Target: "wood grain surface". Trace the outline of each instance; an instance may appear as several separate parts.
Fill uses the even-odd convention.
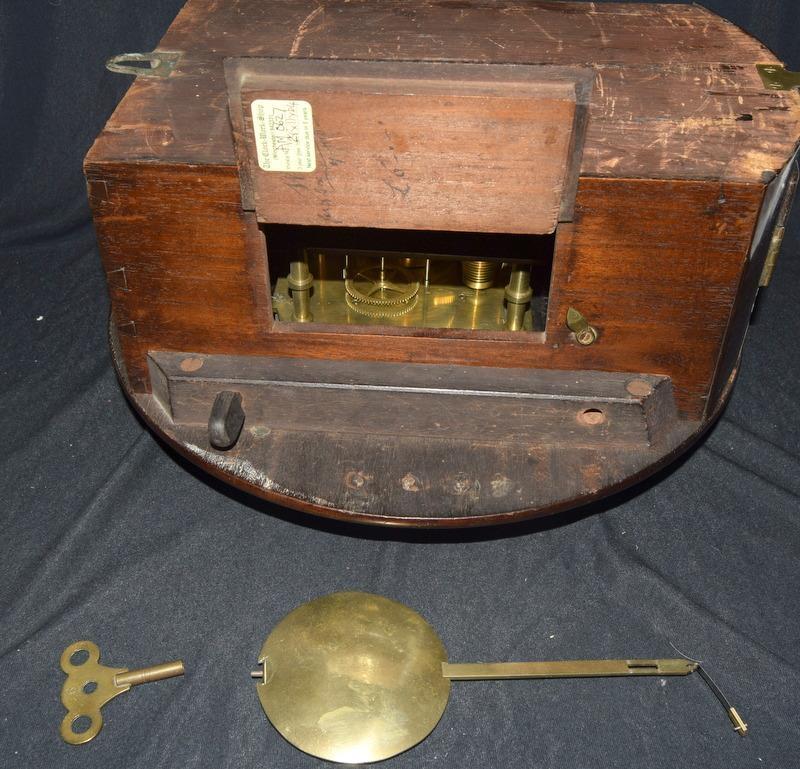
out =
[[[227,62],[230,104],[243,183],[244,206],[250,208],[249,193],[260,222],[359,227],[379,225],[386,228],[552,234],[563,206],[572,211],[584,136],[573,136],[574,129],[586,125],[582,116],[592,76],[585,69],[440,63],[360,62],[233,59]],[[304,101],[313,112],[313,151],[317,167],[309,173],[267,172],[259,166],[251,105],[256,100]]]
[[[581,174],[638,178],[688,178],[759,182],[764,171],[777,172],[791,153],[800,131],[800,97],[794,92],[765,91],[753,64],[776,61],[766,48],[734,26],[699,6],[658,4],[519,2],[501,8],[487,2],[375,2],[335,0],[238,0],[230,3],[190,0],[160,44],[161,49],[183,52],[175,72],[167,79],[138,77],[90,153],[90,161],[133,159],[206,164],[235,164],[222,59],[226,57],[281,57],[348,60],[433,61],[588,66],[595,73]]]

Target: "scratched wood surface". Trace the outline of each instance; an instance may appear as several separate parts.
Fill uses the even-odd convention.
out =
[[[531,2],[500,6],[483,2],[381,2],[333,0],[230,0],[190,0],[162,41],[160,49],[184,52],[176,70],[169,79],[138,78],[95,145],[89,162],[129,159],[227,165],[236,163],[228,115],[222,58],[232,56],[492,62],[590,66],[595,74],[581,174],[641,178],[690,178],[759,182],[764,172],[777,172],[790,154],[800,130],[800,97],[794,92],[765,92],[753,64],[776,59],[766,48],[734,26],[699,6]]]
[[[330,433],[245,429],[233,451],[220,453],[209,446],[206,427],[173,423],[153,396],[145,395],[134,401],[137,408],[162,437],[180,453],[228,483],[247,492],[297,510],[350,521],[398,526],[464,527],[504,523],[542,515],[588,502],[642,480],[672,458],[701,426],[694,422],[676,422],[657,448],[606,445],[601,448],[544,444],[535,439],[513,445],[449,438],[398,436],[389,441],[383,435]]]

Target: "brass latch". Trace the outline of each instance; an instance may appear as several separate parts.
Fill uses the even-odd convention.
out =
[[[570,307],[567,312],[566,323],[568,327],[575,335],[576,341],[581,345],[588,346],[594,343],[597,339],[598,335],[597,331],[581,313],[577,309]]]

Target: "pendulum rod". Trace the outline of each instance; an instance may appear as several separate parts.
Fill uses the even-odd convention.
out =
[[[631,659],[603,660],[579,660],[456,664],[442,663],[442,672],[444,677],[453,680],[521,679],[545,678],[602,677],[644,675],[686,675],[697,669],[697,663],[682,659]]]
[[[696,671],[706,683],[725,709],[736,731],[743,736],[747,733],[747,724],[698,662],[683,658],[661,659],[615,659],[546,661],[526,662],[477,663],[452,664],[442,661],[442,676],[449,680],[543,679],[552,678],[650,676],[670,676],[687,675]]]

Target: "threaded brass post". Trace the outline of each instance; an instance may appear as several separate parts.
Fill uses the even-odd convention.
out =
[[[465,260],[461,262],[462,266],[462,280],[467,287],[478,290],[486,289],[492,286],[497,269],[497,262],[485,260]]]

